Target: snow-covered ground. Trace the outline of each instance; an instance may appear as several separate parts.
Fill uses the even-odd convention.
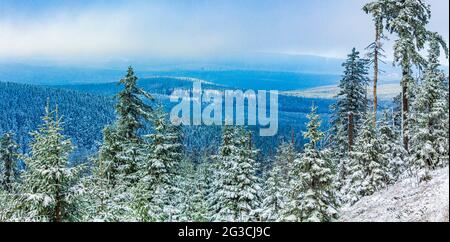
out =
[[[378,192],[371,196],[365,197],[351,207],[345,207],[341,209],[341,213],[340,221],[349,222],[444,222],[449,222],[449,167],[432,172],[432,181],[418,184],[410,179],[405,180],[393,185],[388,188]]]

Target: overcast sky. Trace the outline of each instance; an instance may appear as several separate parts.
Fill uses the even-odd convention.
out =
[[[373,39],[373,29],[370,17],[364,14],[361,10],[364,0],[211,0],[194,0],[110,1],[77,1],[47,0],[43,1],[21,0],[0,0],[0,59],[29,58],[47,58],[64,59],[79,58],[89,60],[115,58],[157,58],[161,57],[182,58],[211,57],[233,53],[237,54],[259,52],[318,55],[322,56],[343,58],[353,46],[362,49]],[[432,17],[429,28],[442,34],[448,42],[449,36],[449,0],[427,0],[432,7]],[[387,47],[389,57],[392,49]]]

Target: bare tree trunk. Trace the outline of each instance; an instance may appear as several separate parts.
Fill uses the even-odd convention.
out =
[[[408,84],[408,78],[409,72],[405,67],[403,71],[402,92],[402,123],[403,141],[404,147],[407,152],[409,152],[409,144],[408,127],[409,119],[408,121],[409,105]]]
[[[376,127],[377,113],[377,106],[378,102],[377,95],[377,87],[379,68],[379,59],[378,61],[379,56],[380,38],[380,31],[377,25],[376,27],[376,34],[374,54],[374,70],[373,89],[373,101],[374,101],[373,105],[374,117],[374,122],[373,120],[374,127]]]
[[[348,151],[351,152],[352,150],[353,143],[354,137],[354,127],[353,114],[351,111],[348,115]]]

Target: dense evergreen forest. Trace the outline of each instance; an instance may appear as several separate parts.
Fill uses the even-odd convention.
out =
[[[28,150],[28,144],[31,138],[29,133],[37,128],[41,121],[47,99],[51,101],[52,105],[58,104],[60,113],[64,118],[63,134],[70,137],[76,148],[71,155],[71,161],[80,162],[86,162],[86,158],[97,151],[98,145],[102,139],[101,131],[104,126],[111,123],[114,118],[114,96],[124,88],[115,83],[41,86],[0,82],[1,105],[3,112],[0,121],[0,129],[2,133],[9,132],[15,133],[15,139],[25,154]],[[256,146],[261,149],[261,160],[266,160],[265,157],[274,156],[278,143],[283,140],[291,140],[291,133],[295,132],[294,138],[297,148],[302,149],[304,142],[300,132],[305,128],[306,115],[309,111],[308,107],[313,103],[319,107],[319,112],[326,118],[329,114],[329,106],[335,101],[327,99],[307,98],[280,95],[279,100],[280,122],[278,136],[274,137],[265,137],[255,136],[254,141]],[[220,127],[200,126],[183,126],[185,153],[193,158],[213,153],[220,143]],[[165,110],[169,111],[176,103],[169,103],[169,95],[177,88],[190,89],[196,79],[184,78],[155,77],[139,79],[139,84],[143,89],[153,94],[158,99],[156,103],[163,105]],[[225,90],[226,87],[215,85],[211,83],[204,83],[201,88],[216,90]],[[324,124],[322,129],[326,129],[328,124]],[[251,127],[253,131],[259,127]]]
[[[283,131],[284,139],[277,137],[268,145],[277,148],[271,156],[261,143],[255,142],[256,132],[249,127],[237,126],[216,127],[216,133],[204,127],[187,131],[185,127],[171,124],[164,99],[171,87],[151,86],[160,90],[153,93],[144,86],[152,82],[139,80],[131,66],[116,88],[110,84],[99,84],[96,89],[97,95],[75,91],[2,83],[0,87],[2,115],[0,147],[0,221],[225,221],[273,221],[316,222],[335,221],[339,216],[339,207],[353,203],[407,177],[417,178],[417,182],[429,181],[433,170],[449,165],[449,97],[448,78],[442,70],[439,60],[442,55],[448,58],[448,49],[440,34],[427,30],[427,24],[431,16],[430,6],[419,0],[376,0],[364,6],[363,10],[374,19],[374,42],[368,46],[367,55],[353,48],[342,65],[344,70],[339,85],[339,93],[332,103],[312,102],[307,105],[309,111],[305,119],[294,118],[303,128],[290,133],[287,125]],[[388,33],[394,40],[394,63],[402,68],[401,92],[389,109],[383,108],[376,98],[378,63],[383,57],[383,43]],[[280,106],[286,115],[305,109],[305,103],[293,97],[284,97]],[[95,149],[85,158],[89,160],[80,164],[69,162],[76,146]],[[367,85],[374,85],[374,100],[368,98]],[[203,136],[209,140],[194,145]],[[302,143],[295,140],[301,133]],[[28,136],[24,133],[33,130]]]
[[[31,140],[30,132],[37,129],[44,113],[44,109],[47,101],[51,99],[52,109],[57,103],[60,114],[64,119],[63,134],[71,138],[72,142],[76,145],[79,159],[87,155],[99,145],[95,143],[101,141],[102,137],[101,131],[104,126],[112,122],[114,118],[113,99],[91,94],[74,91],[30,85],[0,82],[0,116],[0,133],[14,132],[14,138],[20,147],[21,153],[28,153],[28,145]]]

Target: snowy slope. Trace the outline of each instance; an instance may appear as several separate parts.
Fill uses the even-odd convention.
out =
[[[365,197],[351,207],[345,207],[341,209],[341,215],[340,220],[346,222],[427,222],[449,222],[449,167],[432,172],[433,179],[426,183],[417,184],[411,180],[404,180],[384,190],[378,192],[371,196]]]

